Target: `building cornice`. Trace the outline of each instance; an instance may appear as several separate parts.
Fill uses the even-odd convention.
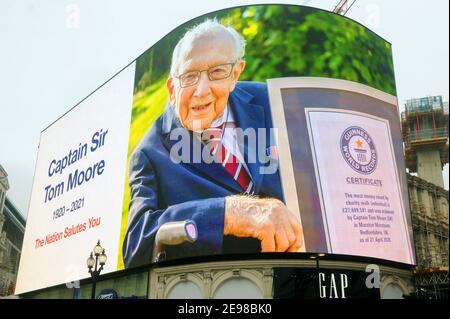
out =
[[[4,190],[5,191],[7,191],[9,188],[8,175],[2,166],[0,164],[0,184]]]

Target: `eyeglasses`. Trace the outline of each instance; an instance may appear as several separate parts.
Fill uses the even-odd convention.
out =
[[[198,83],[202,72],[207,72],[208,77],[210,81],[214,81],[221,80],[228,78],[231,74],[233,68],[236,62],[231,62],[233,63],[220,64],[204,70],[194,71],[190,71],[174,77],[180,81],[180,86],[183,88],[195,85]]]

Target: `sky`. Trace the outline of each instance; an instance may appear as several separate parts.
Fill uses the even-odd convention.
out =
[[[224,0],[219,1],[195,0],[184,2],[134,0],[130,1],[94,0],[0,0],[0,163],[7,172],[10,188],[7,195],[23,215],[27,215],[41,131],[57,119],[177,26],[197,16],[223,8],[254,3],[285,3],[306,5],[331,11],[339,0],[262,1]],[[392,43],[399,106],[402,111],[405,99],[432,95],[442,95],[445,101],[449,101],[449,0],[420,1],[416,0],[357,0],[346,16],[361,23]],[[445,188],[449,188],[448,163],[443,171]]]

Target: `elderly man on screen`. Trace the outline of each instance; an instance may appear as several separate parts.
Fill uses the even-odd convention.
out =
[[[239,142],[238,129],[246,130],[271,129],[272,125],[267,88],[264,83],[250,82],[237,82],[245,66],[244,55],[245,41],[233,28],[224,26],[215,20],[207,20],[187,32],[174,49],[170,75],[166,83],[169,95],[169,102],[165,111],[150,129],[134,152],[131,159],[129,180],[131,192],[128,226],[123,246],[123,255],[126,268],[150,263],[156,233],[161,226],[168,222],[188,220],[196,221],[198,236],[197,242],[167,247],[167,258],[171,258],[226,253],[286,252],[297,252],[303,247],[303,237],[300,218],[288,210],[284,203],[278,170],[270,174],[261,174],[261,169],[266,163],[248,160],[257,147]],[[195,161],[191,153],[188,161],[174,162],[173,149],[180,141],[173,138],[176,129],[188,133],[180,136],[190,138],[188,142],[191,150],[208,148],[215,161]],[[211,140],[206,142],[195,138],[199,132],[207,133]],[[273,148],[268,137],[262,146],[269,150]]]

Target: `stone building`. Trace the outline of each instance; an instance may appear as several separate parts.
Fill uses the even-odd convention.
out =
[[[449,152],[448,125],[449,117],[448,102],[443,102],[442,96],[431,96],[407,100],[404,111],[401,117],[406,166],[412,174],[417,172],[417,176],[407,175],[408,181],[410,204],[417,257],[417,266],[414,272],[414,278],[416,289],[415,296],[427,298],[448,298],[448,207],[448,191],[443,190],[444,184],[442,172],[443,166],[449,163],[448,156]]]
[[[14,293],[15,286],[21,251],[25,228],[25,220],[18,210],[6,196],[6,192],[9,188],[8,178],[6,172],[0,164],[0,298],[3,297],[13,295]]]
[[[427,298],[448,298],[448,294],[449,282],[448,277],[449,255],[449,242],[448,235],[449,209],[448,198],[449,192],[438,186],[418,177],[407,174],[414,237],[417,259],[417,266],[414,271],[414,280],[416,288],[416,293]]]

